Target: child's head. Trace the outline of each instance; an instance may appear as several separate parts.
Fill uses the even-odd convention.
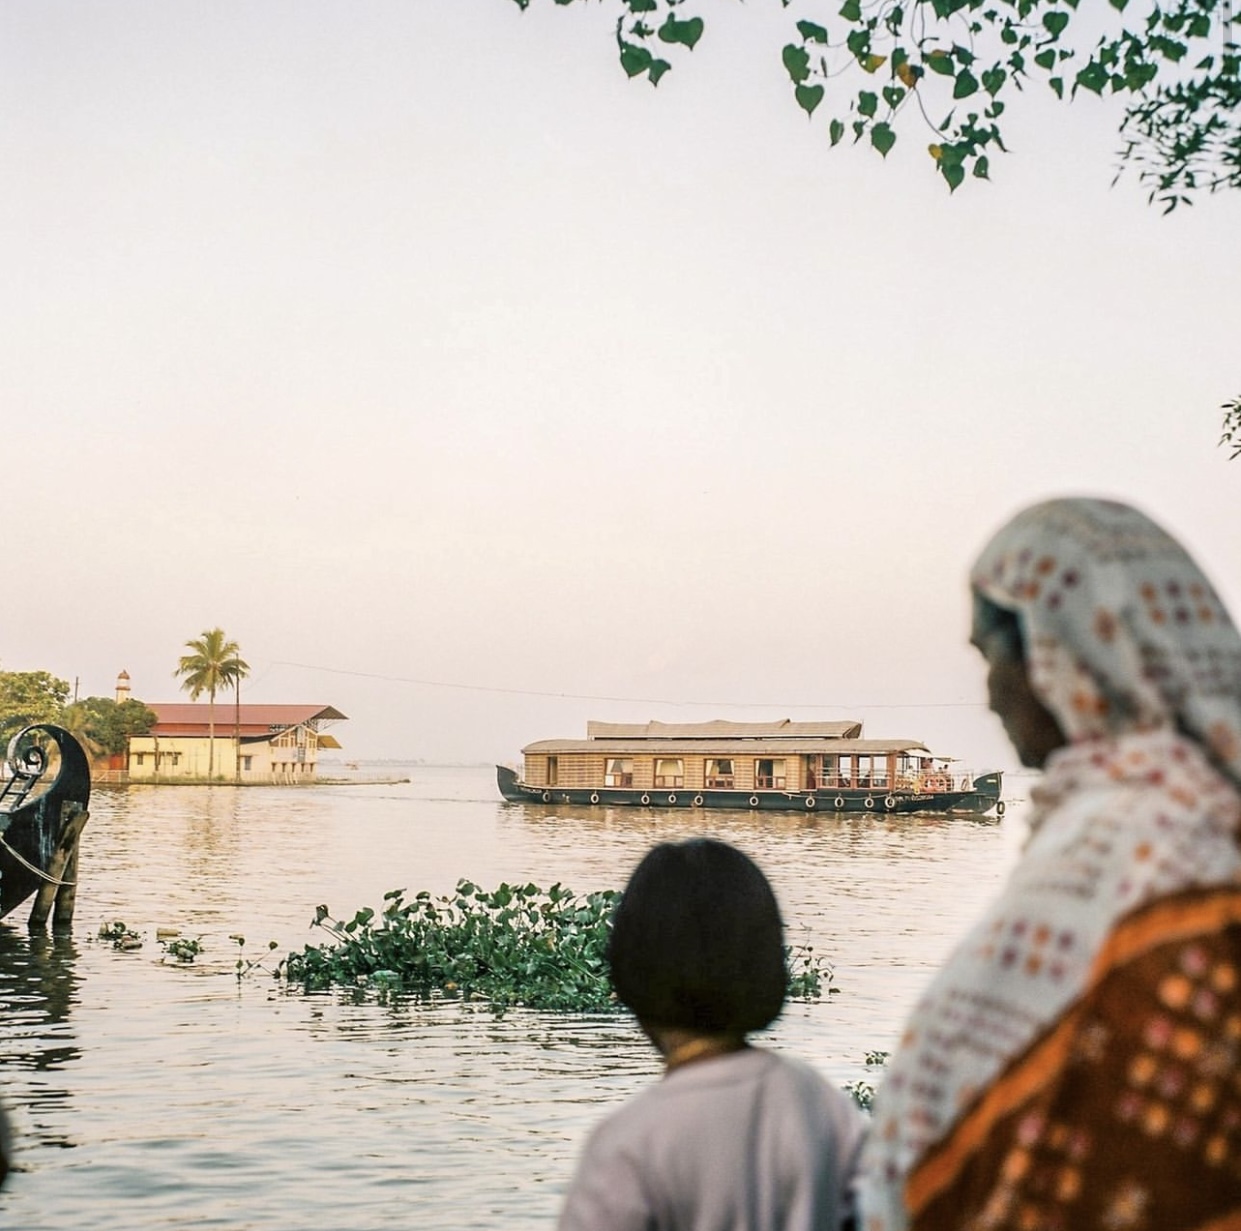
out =
[[[782,925],[774,893],[762,872],[747,856],[727,844],[710,838],[654,846],[633,872],[614,917],[609,949],[612,982],[619,998],[644,1025],[713,1034],[742,1034],[768,1026],[781,1011],[787,985]]]

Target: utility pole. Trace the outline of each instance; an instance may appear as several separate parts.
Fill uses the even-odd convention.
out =
[[[235,785],[241,785],[240,718],[240,669],[239,646],[235,652]]]

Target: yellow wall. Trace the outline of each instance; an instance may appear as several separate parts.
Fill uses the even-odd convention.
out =
[[[129,739],[129,781],[209,781],[209,741],[207,737],[144,735]],[[242,762],[240,778],[241,783],[298,783],[314,780],[317,766],[317,734],[300,725],[266,742],[243,742],[240,749]],[[218,724],[214,745],[214,777],[229,782],[237,781],[237,747],[231,732],[224,724]]]

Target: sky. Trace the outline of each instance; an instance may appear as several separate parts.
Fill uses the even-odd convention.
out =
[[[528,741],[584,735],[586,720],[860,719],[869,737],[914,737],[979,769],[1014,766],[968,639],[967,569],[986,539],[1019,507],[1056,494],[1104,494],[1138,503],[1186,542],[1236,613],[1241,611],[1241,466],[1218,447],[1222,402],[1241,393],[1241,197],[1221,195],[1163,217],[1131,174],[1115,183],[1118,107],[1086,97],[1068,107],[1035,88],[1013,101],[991,181],[948,194],[924,150],[930,135],[909,127],[885,162],[867,147],[837,147],[796,108],[778,53],[798,12],[761,4],[712,6],[705,39],[654,89],[618,68],[610,7],[484,0],[7,2],[0,9],[0,360],[5,572],[0,669],[53,671],[87,695],[111,695],[120,669],[144,701],[184,700],[172,673],[186,641],[217,625],[238,642],[252,669],[242,700],[332,704],[350,717],[335,730],[348,757],[513,762]]]

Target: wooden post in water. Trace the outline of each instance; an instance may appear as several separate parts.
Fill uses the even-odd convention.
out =
[[[76,884],[70,883],[76,879],[78,847],[81,832],[89,816],[88,812],[79,802],[65,801],[61,808],[61,825],[56,847],[46,870],[48,879],[40,886],[30,913],[28,927],[30,931],[46,931],[47,919],[55,903],[54,928],[60,928],[71,925],[76,896]]]

